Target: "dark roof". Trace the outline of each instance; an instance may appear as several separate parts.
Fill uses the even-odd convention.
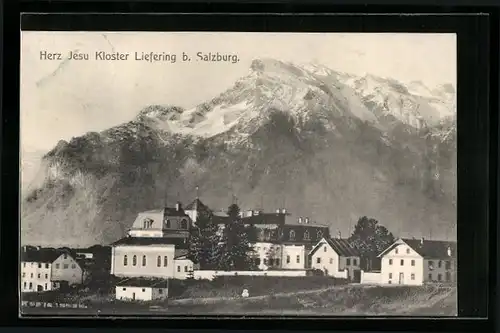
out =
[[[53,249],[45,249],[43,248],[38,250],[29,248],[25,251],[21,251],[21,261],[26,262],[52,263],[62,254],[66,252],[64,251]]]
[[[149,278],[127,278],[121,280],[117,283],[116,284],[117,287],[150,287],[163,288],[167,288],[169,282],[165,279]]]
[[[433,240],[405,239],[398,239],[385,250],[379,254],[379,257],[390,251],[395,247],[403,242],[409,246],[420,255],[424,258],[433,259],[442,259],[451,258],[448,255],[448,246],[451,250],[451,257],[456,257],[457,242]]]
[[[211,211],[208,206],[203,203],[202,201],[197,198],[198,199],[196,199],[185,207],[185,210],[196,210],[200,211],[202,210],[207,211]]]
[[[324,238],[328,244],[339,256],[344,257],[358,257],[360,256],[359,252],[356,248],[351,245],[347,239],[331,238]],[[310,255],[314,254],[320,247],[323,243],[322,241],[311,250]]]
[[[183,248],[187,247],[187,238],[177,238],[155,237],[125,237],[111,244],[113,246],[138,246],[161,245],[175,245],[176,248]]]
[[[426,240],[422,241],[418,239],[401,239],[420,255],[425,258],[434,258],[438,259],[443,258],[449,258],[448,253],[448,247],[452,248],[451,249],[451,256],[456,257],[457,242],[453,242],[434,240]]]
[[[183,257],[187,256],[188,252],[188,250],[186,249],[175,249],[174,259],[184,259]]]

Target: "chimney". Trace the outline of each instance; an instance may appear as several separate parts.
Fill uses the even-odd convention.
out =
[[[276,209],[276,214],[280,214],[281,210],[280,209]]]
[[[450,258],[452,255],[452,251],[450,246],[448,246],[447,249],[447,254]]]
[[[182,207],[180,202],[177,202],[176,205],[176,210],[179,211],[180,211]]]
[[[298,222],[300,225],[302,222],[302,217],[299,217]]]
[[[309,223],[309,219],[307,216],[305,219],[305,223],[308,224]]]
[[[286,209],[282,209],[282,213],[285,214],[286,214]]]
[[[420,245],[423,245],[424,243],[424,239],[425,241],[424,237],[421,237]]]
[[[338,231],[338,238],[341,239],[341,231]]]

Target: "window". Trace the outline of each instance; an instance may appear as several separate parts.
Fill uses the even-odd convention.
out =
[[[157,259],[157,267],[161,267],[161,256],[158,256]]]
[[[166,223],[166,228],[171,228],[171,223],[169,219],[167,219],[165,225]]]
[[[136,266],[137,264],[137,257],[135,254],[133,257],[133,263],[132,261],[133,266]]]
[[[29,284],[29,289],[31,290],[33,287],[33,285],[31,281]]]
[[[145,292],[145,288],[142,288],[142,292]]]
[[[48,274],[45,274],[45,279],[48,279]]]
[[[259,266],[261,262],[261,260],[262,259],[258,258],[256,260],[256,265]]]
[[[49,268],[49,264],[47,262],[45,265],[46,270],[47,269]]]
[[[59,269],[60,268],[60,264],[58,262],[56,265],[56,269]]]
[[[146,266],[147,262],[146,263],[147,260],[145,255],[143,255],[142,260],[142,266]]]
[[[404,266],[404,259],[401,259],[400,262],[400,266]]]
[[[432,282],[432,273],[429,273],[428,276],[428,280],[431,280]]]
[[[188,225],[187,220],[183,219],[181,222],[181,229],[188,229]]]
[[[30,277],[33,278],[33,273],[32,274],[31,272]]]
[[[428,267],[432,269],[432,268],[434,264],[434,262],[433,261],[429,261],[428,263]]]
[[[26,263],[23,263],[23,267],[26,267]]]
[[[177,266],[177,272],[180,272],[181,270],[180,266]]]
[[[27,287],[27,282],[24,282],[24,289],[28,288]]]
[[[184,272],[188,272],[188,266],[184,266]]]
[[[304,233],[304,240],[309,240],[310,239],[310,235],[308,231],[306,230]]]
[[[442,262],[440,259],[438,262],[438,268],[441,268],[442,266]]]
[[[412,273],[411,276],[411,280],[415,280],[415,274]]]
[[[268,263],[268,261],[265,257],[263,260],[264,265],[267,265]]]
[[[159,288],[161,289],[158,289],[158,293],[161,294],[163,294],[163,289]]]
[[[317,259],[317,263],[320,264],[321,263],[321,259],[319,256]]]
[[[168,265],[168,257],[166,256],[164,256],[164,267],[167,267]]]
[[[349,266],[350,266],[351,262],[350,258],[347,258],[346,261],[346,265]]]
[[[407,255],[408,254],[410,254],[410,250],[408,247],[406,250]]]
[[[75,263],[74,265],[73,263],[71,266],[72,269],[75,269],[76,267]]]
[[[289,264],[291,260],[289,255],[287,255],[287,264]]]
[[[324,249],[324,252],[327,252],[327,246],[325,245],[323,249]]]
[[[47,283],[45,283],[44,288],[44,290],[47,290],[48,288]]]
[[[443,275],[439,274],[437,276],[438,281],[441,281],[442,280],[442,276]]]
[[[411,260],[411,266],[415,266],[415,260]]]
[[[40,263],[38,263],[38,268],[42,268],[42,264]]]
[[[68,269],[69,265],[67,264],[63,264],[63,269]]]
[[[23,279],[26,275],[26,273],[22,273],[22,274]]]
[[[399,250],[398,252],[398,248],[395,248],[395,254],[398,254]]]
[[[353,259],[353,265],[356,266],[357,266],[357,259]]]
[[[447,282],[451,281],[451,273],[450,272],[446,272],[445,277],[446,275],[446,281],[449,281]]]
[[[318,231],[317,234],[317,239],[321,239],[323,235],[322,231]]]
[[[296,258],[296,263],[300,263],[300,255],[297,255]]]
[[[329,261],[330,264],[333,264],[333,258],[330,258]]]
[[[392,259],[389,259],[389,265],[392,265],[393,261]]]
[[[128,262],[128,260],[127,255],[124,255],[123,261],[123,265],[126,266],[127,266]]]
[[[389,273],[389,279],[392,279],[392,273]]]
[[[392,281],[390,280],[389,279],[388,284],[392,284]]]
[[[64,259],[67,259],[68,255],[66,254],[64,254]]]
[[[290,240],[294,240],[295,238],[295,231],[291,230],[289,236]]]
[[[451,261],[446,261],[445,263],[445,267],[447,270],[451,269]]]
[[[275,263],[277,267],[278,266],[280,265],[280,259],[275,259]]]
[[[40,280],[41,277],[41,274],[39,272],[37,276]]]

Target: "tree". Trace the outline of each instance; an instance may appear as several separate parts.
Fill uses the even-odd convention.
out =
[[[380,253],[394,242],[394,238],[393,234],[389,232],[387,228],[379,224],[377,220],[363,216],[358,221],[352,234],[349,239],[350,243],[359,250],[361,259],[361,268],[369,270],[374,268],[372,263],[378,262],[377,257]]]
[[[240,209],[236,204],[232,204],[228,209],[228,221],[223,231],[218,250],[218,268],[225,270],[244,270],[253,269],[254,264],[252,258],[253,247],[251,246],[250,242],[255,236],[255,228],[246,226],[243,222],[240,216]]]
[[[217,261],[217,249],[219,242],[218,229],[218,225],[213,222],[212,213],[208,211],[198,211],[198,215],[196,221],[196,226],[190,230],[190,239],[188,251],[188,258],[196,264],[199,264],[200,269],[210,269],[215,268]]]

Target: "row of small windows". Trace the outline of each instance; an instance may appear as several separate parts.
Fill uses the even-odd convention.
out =
[[[265,230],[261,230],[260,234],[260,238],[263,239],[267,239],[267,240],[271,239],[271,234],[266,232]],[[289,233],[289,239],[291,240],[295,240],[296,238],[296,232],[293,230],[292,229]],[[305,240],[309,240],[311,239],[309,231],[306,230],[303,235],[303,239]],[[323,237],[323,233],[322,231],[318,231],[317,234],[317,239],[319,239]],[[281,237],[283,236],[283,232],[281,231],[279,236]]]
[[[37,274],[37,278],[39,279],[41,278],[41,274],[39,274],[41,273]],[[26,273],[22,273],[22,277],[24,278],[26,277]],[[31,279],[32,277],[33,279],[34,275],[32,272],[30,275]],[[48,274],[45,274],[45,279],[48,279]]]
[[[63,264],[63,269],[67,269],[69,268],[69,264]],[[56,265],[55,263],[55,268],[58,269],[61,267],[59,263],[57,263]],[[76,268],[76,264],[71,264],[71,268],[74,269]],[[49,264],[45,264],[45,268],[49,268]],[[41,264],[39,264],[38,267],[41,268]],[[26,267],[26,263],[24,263],[24,267]],[[23,277],[24,275],[26,273],[23,273]],[[30,274],[33,275],[33,274],[34,273]]]
[[[166,256],[163,257],[163,261],[161,256],[158,256],[157,259],[157,267],[161,267],[163,262],[163,268],[168,266],[168,257]],[[134,255],[132,258],[132,266],[137,266],[137,255]],[[142,266],[146,266],[147,264],[147,258],[144,254],[142,257]],[[128,265],[128,257],[126,254],[123,258],[123,265],[126,266]]]
[[[449,282],[450,280],[451,282],[451,274],[450,272],[446,272],[445,277],[445,281]],[[443,281],[442,276],[442,274],[437,274],[437,281]],[[429,281],[433,281],[433,277],[432,273],[429,273],[428,275],[428,279]],[[388,276],[389,280],[388,282],[391,283],[391,279],[393,278],[393,274],[391,273],[390,272]],[[410,276],[411,281],[412,280],[415,280],[415,275],[413,272]]]
[[[410,254],[410,250],[408,247],[406,250],[406,254]],[[399,249],[397,248],[395,248],[395,253],[398,254],[399,253]]]
[[[349,258],[347,258],[346,261],[346,266],[351,266],[351,259]],[[353,266],[357,266],[357,259],[352,259],[352,263]],[[317,257],[317,261],[316,259],[317,264],[321,264],[321,257]],[[333,264],[333,258],[329,258],[329,263],[332,264]]]
[[[26,290],[33,290],[33,283],[31,282],[29,282],[29,284],[26,282],[25,281],[23,285],[25,291]],[[48,290],[48,283],[45,283],[43,287],[43,290]],[[56,283],[53,283],[54,288],[56,288]]]
[[[143,227],[144,229],[148,229],[152,228],[153,224],[154,221],[152,219],[148,218],[146,218],[143,222]],[[186,219],[182,219],[180,223],[180,228],[183,229],[188,229],[188,222]],[[167,228],[171,228],[171,222],[168,218],[165,222],[165,227]]]
[[[163,294],[163,289],[161,288],[159,288],[158,291],[159,294]],[[143,289],[140,291],[144,292],[146,291],[145,288],[141,288]],[[128,289],[124,287],[124,288],[121,289],[124,291],[125,291]]]
[[[449,261],[445,261],[445,268],[447,269],[451,269],[451,262]],[[431,269],[432,268],[434,264],[434,262],[429,260],[428,265]],[[401,259],[400,262],[400,266],[404,266],[405,259]],[[441,268],[442,268],[442,261],[438,261],[438,267]],[[389,265],[393,265],[393,259],[389,259]],[[415,260],[411,260],[411,266],[415,266]]]

